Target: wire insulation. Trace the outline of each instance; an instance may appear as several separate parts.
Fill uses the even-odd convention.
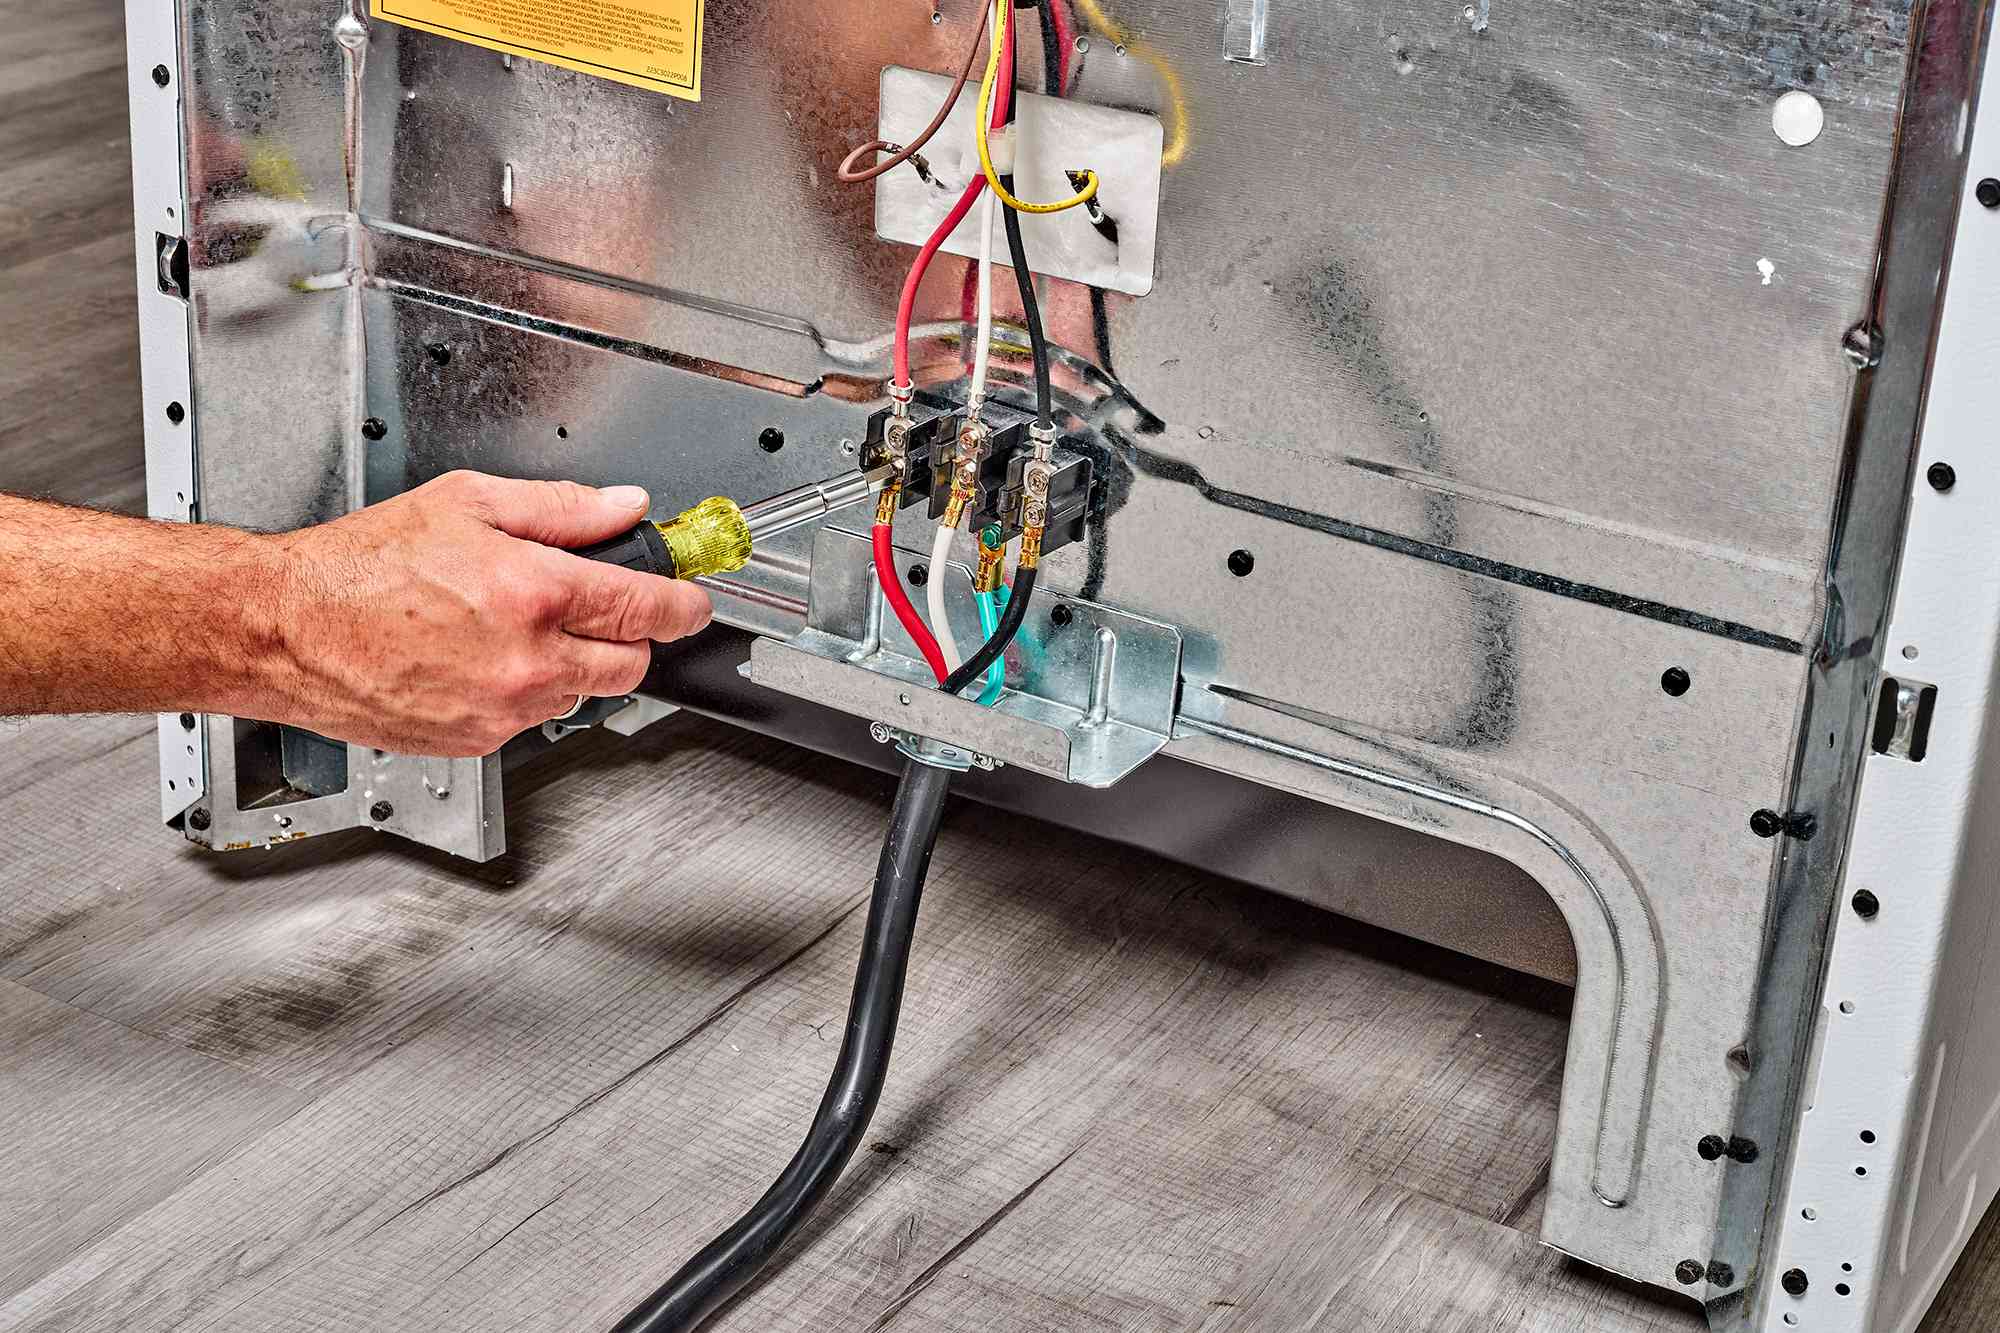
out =
[[[934,257],[967,215],[986,184],[986,178],[982,175],[973,177],[956,203],[920,250],[908,274],[900,297],[893,341],[893,385],[912,386],[909,349],[910,333],[918,293],[925,275]],[[999,90],[992,106],[993,124],[1003,124],[1012,110],[1012,83]],[[999,45],[1011,69],[1014,35],[1011,24],[1006,24]],[[982,99],[980,115],[986,115],[986,102]]]
[[[1033,357],[1038,421],[1041,426],[1053,427],[1053,391],[1050,366],[1050,352],[1039,308],[1033,273],[1029,266],[1018,215],[1009,209],[1003,217],[1011,260],[1023,309],[1023,315]]]
[[[993,329],[992,275],[993,271],[993,233],[995,229],[997,204],[995,196],[988,192],[981,202],[980,239],[976,291],[976,340],[968,393],[968,404],[975,413],[985,396],[990,364]]]
[[[1021,627],[1032,592],[1037,572],[1034,567],[1016,568],[1011,596],[1002,614],[998,629],[977,652],[946,679],[940,688],[947,694],[958,694],[985,674],[992,665],[1001,659]]]
[[[1012,0],[995,0],[994,21],[1005,34],[990,41],[991,53],[981,87],[976,144],[985,180],[1009,209],[1040,215],[1058,213],[1085,204],[1097,195],[1100,183],[1097,172],[1086,170],[1071,176],[1082,176],[1082,185],[1072,197],[1049,203],[1023,201],[1015,196],[995,166],[989,141],[988,107],[994,108],[994,125],[1005,123],[995,102],[996,86],[1011,87],[1013,80],[1014,24],[1012,14]],[[1003,65],[1009,75],[1003,84],[999,77]]]
[[[981,592],[975,595],[983,634],[990,640],[998,631],[1002,603],[1007,594],[1004,586],[993,592]],[[1004,658],[996,658],[987,671],[985,687],[977,701],[984,706],[993,706],[1004,691],[1006,672]]]
[[[747,1213],[703,1248],[617,1325],[616,1333],[691,1333],[753,1280],[829,1192],[864,1136],[886,1082],[924,881],[938,835],[951,773],[910,759],[905,765],[875,878],[850,1007],[834,1071],[803,1142],[783,1172]]]
[[[949,670],[956,671],[963,659],[951,630],[946,597],[946,575],[955,529],[939,523],[934,537],[925,591],[931,629]]]
[[[939,110],[926,128],[907,145],[900,146],[878,139],[855,147],[836,169],[836,178],[844,183],[863,183],[884,174],[917,154],[942,128],[957,103],[986,44],[985,40],[991,13],[982,7],[980,21],[963,66]],[[892,155],[868,168],[857,168],[858,159],[871,152],[886,152]]]
[[[878,523],[871,530],[873,558],[878,584],[899,621],[915,643],[937,679],[942,683],[951,673],[939,645],[904,591],[894,556],[892,526]]]

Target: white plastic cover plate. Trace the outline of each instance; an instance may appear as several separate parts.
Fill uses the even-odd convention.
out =
[[[1052,215],[1022,215],[1023,239],[1031,266],[1038,272],[1136,296],[1147,295],[1153,286],[1164,138],[1161,122],[1151,115],[1032,94],[1018,94],[1014,193],[1027,200],[1055,200],[1073,194],[1065,169],[1092,169],[1101,175],[1099,206],[1113,227],[1101,229],[1083,207]],[[918,246],[926,240],[980,169],[973,138],[976,87],[969,84],[941,130],[922,151],[926,173],[907,163],[877,178],[876,231],[884,239]],[[903,144],[921,132],[951,89],[951,78],[893,66],[880,77],[880,139]],[[951,254],[976,258],[981,210],[976,207],[942,247]],[[1008,247],[996,233],[993,253],[1004,264]]]

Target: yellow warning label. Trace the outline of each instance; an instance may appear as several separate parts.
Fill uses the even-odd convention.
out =
[[[699,101],[704,0],[370,0],[370,13],[376,17],[437,34],[691,100]]]

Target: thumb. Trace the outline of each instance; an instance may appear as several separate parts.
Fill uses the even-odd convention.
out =
[[[509,535],[555,547],[573,548],[605,540],[625,532],[647,515],[651,499],[642,487],[625,485],[600,489],[568,481],[530,481],[484,477],[478,503],[488,523]]]

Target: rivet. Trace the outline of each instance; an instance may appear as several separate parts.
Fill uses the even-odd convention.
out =
[[[785,441],[785,435],[783,431],[775,427],[767,427],[761,431],[758,438],[759,448],[768,453],[776,453],[784,447]]]
[[[184,422],[186,414],[184,406],[179,401],[173,401],[168,403],[165,409],[165,414],[170,422],[175,425],[179,425]]]
[[[1883,339],[1879,330],[1870,325],[1862,324],[1851,328],[1843,335],[1842,344],[1843,352],[1854,368],[1859,370],[1872,368],[1880,363],[1883,349]]]
[[[1798,90],[1791,90],[1781,95],[1773,104],[1771,119],[1773,131],[1782,142],[1791,147],[1804,147],[1820,137],[1825,125],[1825,111],[1818,99],[1811,94]]]

